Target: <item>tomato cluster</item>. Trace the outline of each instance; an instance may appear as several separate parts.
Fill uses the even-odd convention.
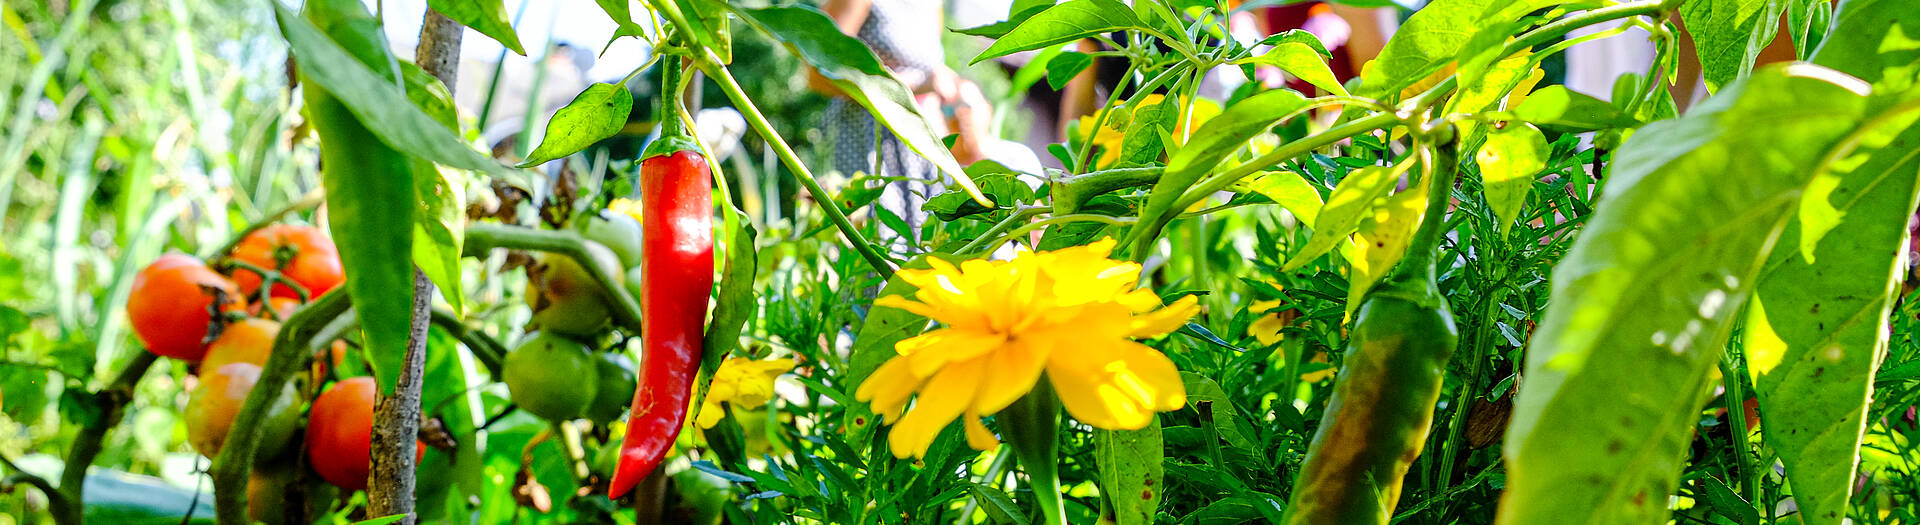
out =
[[[243,403],[252,391],[273,349],[283,321],[311,300],[343,284],[345,277],[335,244],[320,227],[276,223],[251,232],[210,264],[189,255],[170,253],[160,257],[137,274],[128,299],[127,314],[137,338],[154,354],[191,364],[195,377],[184,414],[190,446],[209,458],[219,453]],[[346,490],[364,490],[371,466],[370,447],[376,385],[371,377],[349,377],[330,384],[308,402],[290,382],[259,424],[261,435],[255,457],[256,470],[249,485],[249,497],[276,497],[299,463],[291,452],[304,442],[306,464],[324,480]],[[322,379],[340,370],[347,348],[345,341],[333,341],[316,365],[314,377]],[[252,505],[257,511],[274,505]]]
[[[529,288],[526,298],[533,313],[527,337],[504,358],[503,378],[517,406],[541,418],[558,421],[586,418],[602,423],[617,420],[627,409],[637,385],[632,364],[619,352],[594,352],[595,342],[603,337],[610,326],[614,299],[583,264],[599,266],[637,298],[628,275],[640,267],[640,224],[634,217],[602,210],[576,219],[592,260],[583,262],[564,255],[549,255],[528,268]]]

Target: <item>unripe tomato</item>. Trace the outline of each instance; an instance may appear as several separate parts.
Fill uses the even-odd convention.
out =
[[[346,490],[365,490],[371,471],[371,440],[375,398],[378,387],[373,378],[364,376],[341,380],[316,397],[310,412],[306,439],[309,463],[326,481]],[[421,444],[416,447],[416,463],[424,453],[425,446]]]
[[[554,421],[564,421],[582,417],[598,392],[598,373],[594,359],[585,344],[557,334],[542,332],[534,334],[507,355],[503,364],[503,380],[509,388],[512,400],[521,408],[537,416]]]
[[[338,252],[332,240],[319,228],[299,225],[275,224],[251,233],[234,248],[231,258],[264,268],[277,269],[286,277],[306,288],[312,297],[320,296],[343,282],[344,275]],[[253,297],[262,282],[262,275],[243,268],[234,270],[234,280],[248,297]],[[291,288],[278,283],[270,293],[275,297],[298,297],[297,293]]]
[[[246,363],[229,363],[216,369],[202,369],[200,386],[193,394],[184,413],[190,445],[198,452],[210,458],[216,456],[223,445],[240,408],[258,380],[261,370],[259,366]],[[268,410],[266,417],[260,424],[261,435],[256,450],[256,458],[269,458],[277,456],[288,448],[298,425],[299,412],[294,409],[297,394],[291,384],[285,384],[279,398]]]
[[[593,337],[606,328],[610,319],[610,304],[605,291],[579,262],[570,257],[551,255],[544,258],[539,268],[530,270],[527,300],[533,311],[532,325],[541,330],[579,337]],[[597,263],[613,272],[615,280],[623,280],[617,256],[608,248],[588,243],[588,251]]]
[[[218,370],[224,365],[234,363],[247,363],[263,367],[271,353],[275,338],[280,327],[279,323],[265,319],[251,318],[229,324],[215,341],[211,343],[205,353],[200,366],[202,373]]]
[[[131,287],[126,309],[132,329],[149,351],[162,356],[188,361],[199,361],[207,349],[207,329],[212,319],[209,308],[220,300],[219,310],[223,312],[240,310],[245,307],[240,292],[233,282],[215,272],[198,259],[177,252],[162,256],[139,272]]]
[[[640,263],[642,255],[640,222],[629,216],[601,209],[595,216],[587,217],[583,235],[586,239],[594,241],[609,248],[618,258],[620,268],[632,267]]]
[[[637,379],[633,364],[625,355],[612,352],[601,353],[594,361],[597,374],[597,392],[586,413],[588,418],[598,423],[604,423],[614,421],[624,415],[630,406],[637,387]]]

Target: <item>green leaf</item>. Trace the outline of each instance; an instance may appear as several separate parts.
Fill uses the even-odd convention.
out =
[[[1324,51],[1303,43],[1289,42],[1277,44],[1263,55],[1235,60],[1232,64],[1262,64],[1276,67],[1321,89],[1334,94],[1345,96],[1350,94],[1333,74],[1321,54]]]
[[[1551,85],[1535,91],[1511,111],[1514,117],[1541,127],[1559,130],[1565,132],[1578,132],[1638,126],[1638,122],[1615,106],[1591,96],[1573,91],[1561,85]]]
[[[402,88],[395,83],[392,75],[374,73],[389,70],[388,66],[374,68],[346,51],[357,47],[336,42],[309,21],[274,3],[275,13],[280,29],[293,53],[303,79],[319,84],[334,96],[362,122],[370,133],[395,149],[447,166],[482,172],[523,187],[529,184],[526,173],[508,167],[477,151],[456,134],[412,104]],[[356,15],[314,15],[321,20],[328,16],[345,16],[340,24],[370,24],[376,29],[379,23],[362,11]],[[310,12],[319,10],[320,2],[311,2],[307,8]],[[393,63],[389,54],[382,63]],[[364,46],[383,50],[380,46]]]
[[[1873,85],[1877,94],[1909,93],[1920,79],[1920,9],[1914,9],[1910,2],[1899,0],[1845,0],[1840,3],[1833,20],[1833,29],[1813,55],[1814,62],[1857,77]]]
[[[542,141],[518,167],[527,168],[576,153],[599,141],[617,134],[627,122],[633,105],[632,94],[622,85],[594,83],[580,93],[548,121]]]
[[[1533,336],[1503,450],[1509,469],[1500,522],[1657,523],[1667,521],[1669,502],[1734,317],[1755,285],[1768,248],[1782,228],[1827,148],[1858,124],[1865,102],[1858,81],[1817,66],[1795,64],[1769,67],[1733,84],[1680,118],[1647,125],[1617,150],[1605,192],[1578,239],[1554,271],[1552,302]],[[1739,184],[1728,184],[1728,173],[1740,174]]]
[[[1064,89],[1070,80],[1092,65],[1094,57],[1085,53],[1073,52],[1062,52],[1046,63],[1046,80],[1051,87],[1056,90]]]
[[[994,202],[1009,206],[1034,201],[1033,188],[1003,166],[991,161],[981,161],[967,169],[982,189]],[[953,221],[964,217],[977,216],[1005,208],[983,206],[961,191],[950,191],[931,197],[923,206],[924,211],[932,213],[943,221]],[[1004,217],[1005,213],[992,213],[988,217]]]
[[[413,289],[412,240],[416,200],[412,159],[377,138],[341,97],[313,78],[324,59],[312,60],[306,56],[328,57],[339,62],[332,69],[369,71],[304,20],[292,17],[276,3],[282,26],[290,40],[303,39],[294,49],[329,49],[338,55],[319,53],[302,56],[299,69],[309,117],[321,142],[322,180],[326,189],[331,232],[339,249],[347,290],[351,293],[376,376],[383,392],[392,392],[409,338]],[[363,27],[353,21],[370,19],[357,2],[311,2],[308,7],[317,19],[334,21],[326,30],[337,39],[364,37]],[[412,105],[403,93],[389,103],[421,117],[425,128],[452,135],[444,126]],[[390,89],[392,84],[371,80]]]
[[[1332,55],[1318,36],[1301,29],[1290,29],[1283,32],[1271,35],[1260,41],[1258,45],[1277,46],[1289,43],[1296,43],[1305,45],[1314,50],[1317,55],[1324,59],[1331,59]]]
[[[1248,98],[1232,105],[1200,126],[1189,138],[1188,142],[1170,156],[1167,170],[1153,188],[1140,215],[1140,224],[1157,224],[1162,217],[1178,211],[1170,209],[1177,200],[1206,174],[1218,168],[1221,161],[1242,148],[1253,138],[1265,132],[1275,124],[1294,115],[1307,105],[1306,99],[1292,90],[1271,90]]]
[[[1254,432],[1238,414],[1232,400],[1217,382],[1208,377],[1190,372],[1180,372],[1188,397],[1188,406],[1197,410],[1206,403],[1209,411],[1206,417],[1210,417],[1215,423],[1217,432],[1228,444],[1253,454],[1264,454]]]
[[[386,525],[398,522],[407,517],[405,513],[388,516],[375,518],[354,522],[353,525]]]
[[[522,56],[527,55],[507,16],[501,0],[429,0],[428,5],[434,10],[449,18],[477,31],[497,41],[507,48]]]
[[[735,221],[736,229],[731,238],[732,244],[726,247],[727,259],[718,290],[714,310],[704,336],[701,366],[695,383],[697,390],[693,398],[694,413],[689,415],[689,420],[697,417],[713,377],[726,357],[739,347],[745,323],[757,314],[758,306],[754,286],[758,265],[755,242],[756,232],[748,221]]]
[[[967,481],[967,487],[968,491],[994,524],[1028,524],[1032,522],[1012,499],[1007,494],[996,488]]]
[[[1123,135],[1117,167],[1135,167],[1144,166],[1160,159],[1166,151],[1174,148],[1172,134],[1179,127],[1183,106],[1173,99],[1164,99],[1158,103],[1146,105],[1132,111]]]
[[[1747,74],[1752,68],[1762,49],[1774,39],[1785,2],[1780,0],[1691,0],[1681,4],[1679,12],[1694,42],[1708,93],[1714,93],[1734,79]]]
[[[953,32],[968,35],[999,39],[1028,19],[1035,15],[1048,9],[1054,4],[1050,0],[1041,2],[1016,2],[1011,7],[1012,12],[1007,20],[990,24],[969,28],[952,30]],[[1022,3],[1031,4],[1023,7]]]
[[[919,335],[928,325],[929,320],[923,316],[898,308],[874,305],[868,311],[850,351],[849,364],[846,381],[850,391],[856,390],[861,383],[884,363],[898,354],[894,346],[902,340]],[[843,423],[852,442],[863,442],[879,424],[868,404],[862,403],[848,408]],[[917,288],[896,276],[887,281],[875,298],[893,295],[913,296]],[[902,269],[926,269],[932,267],[926,262],[927,257],[939,257],[957,262],[958,258],[948,254],[930,254],[913,259],[902,265]]]
[[[1503,236],[1518,218],[1537,175],[1546,168],[1551,149],[1542,133],[1531,125],[1524,123],[1510,123],[1506,126],[1488,131],[1485,142],[1476,155],[1489,206],[1501,224],[1501,232]]]
[[[982,193],[919,113],[910,91],[887,70],[865,44],[840,32],[831,19],[819,11],[802,7],[769,7],[754,9],[736,9],[741,17],[791,50],[898,136],[904,144],[954,179],[958,186],[984,205],[994,205]]]
[[[1490,20],[1482,14],[1497,0],[1435,0],[1413,14],[1385,45],[1378,57],[1362,71],[1360,95],[1377,98],[1393,96],[1451,62],[1464,46]]]
[[[1311,229],[1315,228],[1316,220],[1323,206],[1323,202],[1317,190],[1300,175],[1290,171],[1261,172],[1234,185],[1234,191],[1243,192],[1250,191],[1264,196],[1291,212],[1300,223]]]
[[[619,27],[615,37],[624,36],[642,36],[646,34],[646,30],[633,21],[629,5],[631,0],[594,0]]]
[[[1747,363],[1760,405],[1762,435],[1769,447],[1778,452],[1805,522],[1836,525],[1846,515],[1852,491],[1865,416],[1875,378],[1876,358],[1888,350],[1889,334],[1883,327],[1901,287],[1901,256],[1908,242],[1907,220],[1915,209],[1916,181],[1920,179],[1920,128],[1913,125],[1920,114],[1910,110],[1902,114],[1889,114],[1860,136],[1855,148],[1829,153],[1773,251],[1758,282],[1743,333]],[[1877,16],[1853,16],[1834,34],[1835,43],[1897,38],[1888,31],[1896,25],[1871,22],[1881,16],[1900,16],[1890,11]],[[1858,57],[1829,44],[1815,57],[1817,62],[1831,62],[1886,81],[1889,76],[1874,68],[1877,63],[1841,62]],[[1920,20],[1920,12],[1901,8],[1909,24]],[[1874,5],[1868,2],[1844,5],[1842,11]]]
[[[1289,258],[1282,270],[1290,272],[1304,266],[1343,243],[1357,230],[1367,213],[1382,204],[1381,200],[1395,185],[1403,172],[1412,164],[1404,160],[1398,167],[1368,166],[1354,170],[1334,188],[1315,220],[1317,226],[1303,249]]]
[[[969,65],[1018,52],[1074,41],[1091,36],[1126,29],[1145,27],[1128,6],[1114,0],[1071,0],[1051,7],[1028,18],[969,61]]]
[[[433,282],[456,316],[464,314],[464,298],[459,261],[462,255],[466,214],[465,186],[459,173],[444,172],[431,162],[419,159],[411,159],[414,193],[418,205],[413,232],[412,259],[421,271]],[[458,132],[457,113],[451,95],[440,81],[411,63],[402,63],[409,98],[418,107],[450,130]]]
[[[1164,454],[1160,422],[1157,417],[1147,427],[1139,430],[1093,430],[1094,452],[1102,489],[1114,513],[1114,522],[1120,525],[1142,525],[1155,523],[1154,517],[1162,497],[1164,468],[1162,460]]]
[[[1710,476],[1704,476],[1695,481],[1703,490],[1697,491],[1704,494],[1704,498],[1719,515],[1732,520],[1739,525],[1751,525],[1760,523],[1760,515],[1753,505],[1737,494],[1723,482]]]

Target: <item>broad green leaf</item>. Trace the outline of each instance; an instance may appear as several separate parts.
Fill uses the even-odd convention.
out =
[[[1200,126],[1182,147],[1170,156],[1167,169],[1150,194],[1140,216],[1140,224],[1156,224],[1164,217],[1178,211],[1170,209],[1177,200],[1206,174],[1216,169],[1221,161],[1279,122],[1299,112],[1308,103],[1299,93],[1289,90],[1271,90],[1248,98],[1232,105]]]
[[[1026,19],[971,60],[970,64],[1014,53],[1077,40],[1094,35],[1145,26],[1128,6],[1114,0],[1070,0],[1049,8]]]
[[[991,523],[1002,524],[1027,524],[1032,522],[1012,499],[1004,492],[996,488],[966,481],[968,491],[987,515]]]
[[[1783,0],[1690,0],[1680,5],[1680,14],[1695,44],[1707,88],[1710,93],[1716,92],[1733,79],[1747,74],[1752,68],[1762,49],[1774,39],[1785,4]]]
[[[914,151],[954,178],[956,184],[983,205],[994,205],[980,191],[918,111],[910,91],[883,66],[870,49],[858,40],[841,33],[828,16],[816,10],[800,7],[770,7],[754,9],[736,9],[742,18],[784,45],[830,80],[850,98],[864,107]]]
[[[1413,163],[1409,159],[1394,167],[1368,166],[1354,170],[1334,188],[1315,220],[1317,227],[1300,253],[1290,256],[1283,269],[1290,272],[1304,266],[1338,246],[1356,231],[1369,212],[1383,204],[1382,199],[1396,184],[1402,173]]]
[[[1064,89],[1068,82],[1095,62],[1093,56],[1084,53],[1074,52],[1062,52],[1046,63],[1046,78],[1049,85],[1056,90]]]
[[[1301,223],[1310,229],[1315,228],[1316,220],[1323,206],[1322,200],[1316,189],[1299,174],[1291,171],[1261,172],[1234,185],[1234,191],[1251,191],[1264,196],[1291,212]]]
[[[396,84],[392,75],[375,72],[390,70],[389,66],[374,68],[346,51],[355,48],[331,40],[310,22],[296,15],[278,3],[274,3],[275,13],[281,31],[294,55],[303,78],[318,83],[348,108],[373,136],[400,151],[451,167],[482,172],[523,187],[529,183],[524,172],[503,165],[474,149],[456,134],[410,103],[403,89]],[[348,19],[341,22],[347,24],[363,23]],[[309,4],[308,11],[316,10],[315,5]],[[378,20],[371,22],[372,27],[378,27]]]
[[[1034,201],[1033,188],[1002,165],[991,161],[982,161],[968,167],[968,171],[987,195],[997,203],[1008,206]],[[951,221],[966,217],[984,217],[991,221],[1005,217],[1005,213],[992,213],[984,216],[979,215],[1004,209],[982,206],[965,193],[957,191],[950,191],[930,197],[922,207],[924,211],[932,213],[944,221]]]
[[[1480,113],[1499,109],[1504,101],[1512,101],[1514,93],[1529,89],[1544,74],[1533,62],[1530,52],[1522,52],[1481,68],[1481,73],[1470,77],[1462,76],[1462,89],[1448,102],[1448,111],[1452,113]],[[1465,143],[1475,143],[1485,132],[1482,123],[1472,120],[1462,120],[1457,125]]]
[[[697,417],[713,377],[725,359],[739,347],[745,323],[757,313],[758,306],[754,286],[758,265],[758,256],[755,244],[756,232],[748,221],[735,221],[736,231],[731,235],[732,245],[726,247],[727,258],[717,294],[714,311],[703,338],[703,355],[695,386],[690,420]]]
[[[429,0],[428,5],[434,10],[497,41],[507,48],[523,56],[527,55],[508,17],[501,0]]]
[[[1696,480],[1696,485],[1703,489],[1697,492],[1703,494],[1706,501],[1716,513],[1741,525],[1753,525],[1761,523],[1759,514],[1753,505],[1737,494],[1723,482],[1711,476],[1705,476]]]
[[[1668,497],[1673,494],[1733,320],[1756,283],[1763,262],[1827,148],[1858,125],[1865,102],[1858,81],[1819,66],[1794,64],[1769,67],[1731,85],[1682,117],[1645,126],[1617,150],[1605,192],[1572,248],[1554,270],[1552,302],[1532,338],[1504,449],[1509,475],[1497,523],[1659,523],[1668,520]],[[1740,174],[1739,184],[1728,184],[1728,173]]]
[[[1378,57],[1363,68],[1360,95],[1378,97],[1395,94],[1428,76],[1452,61],[1462,48],[1489,20],[1482,15],[1495,0],[1437,0],[1416,11],[1384,46]]]
[[[1145,525],[1155,523],[1154,517],[1163,496],[1164,451],[1160,421],[1157,417],[1147,427],[1139,430],[1093,430],[1094,454],[1101,481],[1102,491],[1114,512],[1114,523],[1121,525]]]
[[[1260,41],[1258,45],[1277,46],[1289,43],[1295,43],[1305,45],[1314,50],[1317,55],[1324,59],[1331,59],[1332,55],[1318,36],[1301,29],[1291,29],[1286,31],[1268,36]]]
[[[441,169],[431,162],[416,158],[411,160],[415,198],[418,205],[413,232],[412,258],[417,267],[433,282],[456,316],[464,315],[464,298],[459,261],[462,255],[466,216],[465,184],[461,173]],[[413,64],[403,62],[402,66],[409,98],[418,107],[450,130],[458,132],[457,113],[451,95],[440,81]]]
[[[1920,81],[1920,9],[1914,9],[1911,2],[1900,0],[1844,0],[1836,10],[1831,34],[1824,39],[1814,55],[1815,62],[1857,77],[1873,85],[1876,94],[1907,93],[1915,89]]]
[[[732,48],[730,23],[727,17],[727,3],[723,0],[671,0],[652,4],[657,7],[675,8],[684,15],[700,45],[714,52],[722,64],[732,63]]]
[[[1509,123],[1505,126],[1488,130],[1485,142],[1476,154],[1488,204],[1501,225],[1501,234],[1505,234],[1519,217],[1537,174],[1546,168],[1551,149],[1542,133],[1531,125],[1524,123]]]
[[[579,152],[599,141],[617,134],[627,122],[633,105],[632,93],[620,84],[595,83],[586,88],[548,121],[542,141],[518,167],[524,168],[534,166]]]
[[[1591,96],[1573,91],[1561,85],[1552,85],[1540,89],[1527,96],[1518,106],[1511,109],[1515,118],[1540,126],[1570,132],[1578,132],[1636,126],[1638,122],[1615,106]]]
[[[1157,103],[1145,104],[1131,112],[1121,143],[1120,155],[1117,167],[1140,167],[1154,162],[1161,158],[1166,151],[1176,149],[1177,138],[1172,136],[1179,127],[1183,108],[1176,99],[1164,99]]]
[[[1327,92],[1343,96],[1349,95],[1347,90],[1332,73],[1328,65],[1321,55],[1321,51],[1307,44],[1295,42],[1279,43],[1263,55],[1236,60],[1232,64],[1262,64],[1276,67]]]
[[[1762,438],[1779,454],[1804,521],[1811,524],[1838,524],[1847,513],[1877,360],[1888,348],[1887,320],[1900,284],[1900,253],[1907,245],[1907,221],[1915,207],[1916,181],[1920,179],[1920,129],[1913,124],[1920,113],[1892,114],[1862,135],[1853,150],[1839,149],[1829,154],[1774,249],[1759,280],[1744,332],[1747,363],[1760,405]],[[1902,15],[1910,25],[1920,21],[1920,11],[1903,8],[1874,15],[1848,17],[1832,39],[1843,42],[1870,42],[1877,38],[1898,43],[1895,24],[1874,22]],[[1822,46],[1814,60],[1853,69],[1859,76],[1911,83],[1913,72],[1884,71],[1878,61],[1844,62],[1856,57],[1837,45]],[[1842,11],[1874,8],[1872,1],[1842,5]]]
[[[308,9],[319,20],[327,20],[326,34],[275,4],[283,28],[296,49],[325,49],[334,52],[304,54],[298,64],[307,106],[306,111],[321,142],[322,180],[327,192],[331,234],[339,249],[347,290],[351,293],[374,371],[383,392],[392,392],[409,338],[413,291],[412,233],[416,218],[413,159],[378,139],[341,97],[313,78],[321,69],[314,66],[333,59],[332,70],[370,72],[360,61],[346,54],[328,38],[365,38],[365,20],[372,20],[357,1],[309,2]],[[403,92],[397,92],[397,99],[387,102],[420,117],[425,128],[451,135],[444,125],[414,107]],[[376,79],[370,81],[392,90],[393,84]]]
[[[1355,232],[1352,241],[1353,250],[1348,257],[1351,268],[1345,314],[1349,320],[1362,303],[1366,293],[1378,282],[1406,255],[1411,239],[1422,220],[1429,198],[1428,184],[1419,184],[1413,187],[1391,196],[1381,205],[1367,213]]]
[[[1049,0],[1037,1],[1023,1],[1015,1],[1010,8],[1010,15],[1007,20],[990,24],[969,28],[951,30],[956,33],[997,39],[1004,36],[1029,18],[1052,7],[1053,2]]]

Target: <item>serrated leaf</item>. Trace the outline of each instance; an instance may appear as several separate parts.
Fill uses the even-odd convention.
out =
[[[1511,229],[1525,203],[1537,174],[1545,169],[1551,150],[1542,133],[1531,125],[1523,123],[1510,123],[1504,127],[1488,130],[1484,144],[1475,155],[1484,184],[1487,202],[1501,226],[1502,236]]]
[[[1674,494],[1698,416],[1735,316],[1752,290],[1770,247],[1826,150],[1860,122],[1865,102],[1859,82],[1816,65],[1774,65],[1732,85],[1680,118],[1643,127],[1616,151],[1607,189],[1578,239],[1554,271],[1553,298],[1531,341],[1503,451],[1509,470],[1498,522],[1658,523],[1668,520],[1668,496]],[[1740,173],[1740,184],[1727,184],[1727,173]]]
[[[769,7],[754,9],[735,9],[744,20],[772,37],[812,66],[851,99],[865,108],[913,151],[953,178],[956,185],[983,205],[992,206],[993,202],[985,197],[920,114],[910,91],[885,68],[869,48],[858,40],[841,33],[830,18],[817,10],[801,7]]]
[[[380,75],[325,34],[311,22],[300,17],[278,3],[273,3],[280,30],[297,60],[299,71],[306,81],[315,82],[332,94],[365,125],[369,132],[394,149],[450,167],[483,172],[522,187],[528,186],[528,178],[524,172],[505,166],[474,149],[456,134],[412,104],[403,89],[395,83],[391,75]]]
[[[1094,35],[1132,28],[1145,27],[1128,6],[1114,0],[1071,0],[1051,7],[1028,18],[969,61],[969,65],[1014,53],[1077,40]]]
[[[1259,56],[1234,60],[1232,64],[1262,64],[1276,67],[1327,92],[1347,97],[1348,92],[1331,71],[1326,61],[1321,55],[1322,51],[1306,44],[1295,42],[1279,43],[1266,53]]]
[[[518,167],[531,167],[576,153],[599,141],[617,134],[625,125],[630,115],[633,104],[631,92],[621,85],[594,83],[580,93],[548,121],[542,141]]]
[[[445,16],[497,41],[507,48],[522,56],[526,54],[510,21],[501,0],[429,0],[428,5],[434,10]]]

